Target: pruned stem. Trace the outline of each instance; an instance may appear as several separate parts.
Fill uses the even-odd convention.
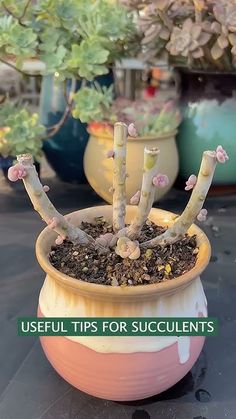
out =
[[[36,210],[44,221],[49,225],[53,219],[56,220],[53,230],[61,236],[67,238],[74,243],[78,243],[82,245],[90,246],[95,247],[95,241],[92,237],[87,234],[82,230],[68,222],[64,216],[58,212],[51,202],[46,194],[40,181],[33,162],[32,156],[29,154],[18,155],[17,158],[18,162],[23,165],[26,170],[26,175],[23,179],[23,183],[35,210]]]
[[[140,247],[152,248],[158,245],[170,244],[179,240],[186,234],[189,228],[192,224],[202,208],[207,195],[209,189],[211,185],[216,165],[216,153],[211,151],[205,151],[203,154],[202,160],[196,184],[194,188],[188,203],[185,209],[181,215],[177,218],[173,225],[169,228],[162,234],[149,241],[142,243]]]
[[[113,181],[113,228],[114,232],[118,231],[125,227],[126,196],[126,148],[128,132],[127,125],[118,121],[114,126],[114,158]]]
[[[126,230],[126,234],[125,235],[131,239],[135,239],[141,231],[143,225],[147,219],[153,204],[155,193],[155,187],[153,183],[153,178],[157,173],[158,167],[158,157],[160,150],[156,148],[145,148],[144,153],[143,176],[142,181],[141,194],[136,216],[134,220],[131,224]]]

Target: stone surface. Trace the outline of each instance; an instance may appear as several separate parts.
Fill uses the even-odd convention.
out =
[[[34,253],[34,245],[37,235],[44,226],[33,210],[20,184],[14,186],[14,190],[2,180],[0,186],[0,350],[0,419],[149,419],[236,419],[236,401],[235,397],[236,379],[236,308],[235,300],[236,288],[235,274],[236,262],[236,196],[217,197],[211,196],[205,206],[209,212],[208,221],[202,225],[212,244],[212,260],[202,277],[209,304],[209,315],[219,317],[220,332],[218,337],[208,337],[204,349],[198,361],[190,373],[180,382],[165,393],[144,401],[119,403],[97,399],[75,389],[61,379],[46,360],[36,337],[17,337],[17,317],[22,316],[32,316],[36,313],[38,294],[41,287],[44,275],[37,263]],[[87,185],[68,185],[51,178],[43,182],[50,186],[49,196],[64,214],[79,208],[103,203]],[[160,207],[178,213],[184,206],[188,197],[188,193],[173,189],[170,194],[160,203]]]

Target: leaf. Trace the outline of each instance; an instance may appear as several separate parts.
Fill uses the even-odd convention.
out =
[[[211,50],[211,54],[213,59],[216,60],[220,58],[222,56],[224,51],[219,46],[217,41],[216,41]]]
[[[227,38],[223,35],[221,35],[217,38],[217,42],[219,46],[221,49],[225,49],[229,44],[229,42]]]

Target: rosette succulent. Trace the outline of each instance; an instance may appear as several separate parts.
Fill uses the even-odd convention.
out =
[[[142,37],[141,43],[142,47],[141,55],[146,61],[153,62],[162,54],[167,52],[170,63],[175,66],[184,65],[198,69],[207,69],[230,70],[236,67],[236,2],[233,0],[164,0],[142,1],[122,0],[122,3],[127,5],[129,10],[133,8],[134,15],[138,30]]]
[[[21,0],[10,0],[0,2],[0,61],[10,65],[23,73],[23,61],[28,58],[38,58],[43,62],[45,67],[41,75],[50,74],[55,74],[59,82],[66,83],[67,79],[82,80],[82,91],[88,80],[93,83],[97,76],[106,74],[110,71],[115,60],[125,56],[135,49],[137,35],[131,15],[117,0],[39,0],[35,1]],[[83,108],[77,103],[81,100],[82,104],[85,100],[86,91],[79,96],[75,96],[75,105],[72,96],[75,91],[70,94],[69,111],[74,110],[74,116],[85,120]],[[109,93],[100,90],[96,97],[99,109],[106,103]]]
[[[204,56],[204,52],[202,47],[208,42],[211,37],[211,35],[203,31],[201,24],[194,23],[190,18],[184,21],[182,28],[174,27],[171,34],[170,41],[166,45],[166,49],[174,56],[181,56],[190,58],[199,58]]]

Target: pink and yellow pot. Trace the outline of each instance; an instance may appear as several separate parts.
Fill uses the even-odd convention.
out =
[[[146,398],[164,391],[180,380],[191,368],[197,359],[202,349],[204,342],[204,337],[165,337],[161,336],[141,337],[56,337],[43,336],[41,342],[45,353],[50,363],[64,379],[82,391],[101,398],[113,400],[133,400]],[[84,282],[65,275],[53,268],[48,259],[48,255],[55,238],[55,233],[46,227],[39,236],[36,246],[36,252],[39,263],[47,275],[39,297],[39,304],[38,315],[47,317],[186,317],[207,316],[206,300],[201,281],[199,276],[208,264],[210,255],[210,247],[207,237],[197,226],[193,225],[189,230],[189,234],[196,234],[199,248],[197,262],[194,268],[185,274],[175,279],[161,283],[141,286],[114,287]],[[82,220],[92,222],[95,216],[103,216],[110,221],[112,217],[112,206],[101,206],[82,210],[72,213],[72,221],[79,226]],[[162,210],[152,209],[149,219],[160,225],[170,225],[174,217],[172,213]],[[129,224],[135,213],[136,207],[127,206],[127,220]]]

